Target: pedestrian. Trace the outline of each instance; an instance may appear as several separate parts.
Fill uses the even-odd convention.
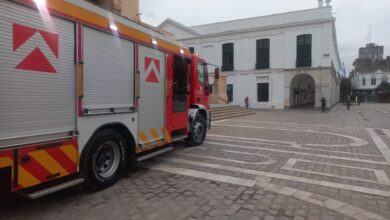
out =
[[[249,105],[249,99],[247,95],[244,101],[245,103],[245,108],[247,109]]]
[[[347,96],[347,108],[348,112],[350,109],[351,101],[351,97],[349,96]]]
[[[321,102],[321,110],[322,112],[326,112],[326,98],[324,97],[322,97]]]

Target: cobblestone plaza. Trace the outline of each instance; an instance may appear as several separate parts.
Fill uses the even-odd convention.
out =
[[[0,212],[3,219],[170,219],[306,219],[390,219],[390,105],[380,104],[353,105],[349,112],[344,105],[338,105],[331,112],[322,113],[309,110],[259,111],[254,115],[214,122],[203,146],[190,148],[183,143],[178,143],[175,150],[128,169],[127,173],[115,186],[100,192],[85,192],[76,187],[33,201],[29,201],[14,195],[0,195]]]

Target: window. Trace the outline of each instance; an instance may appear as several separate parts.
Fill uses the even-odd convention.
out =
[[[383,75],[385,76],[382,76],[382,82],[387,82],[388,80],[387,76]]]
[[[189,50],[191,54],[194,54],[195,52],[195,48],[193,47],[189,47]]]
[[[269,100],[269,83],[258,83],[257,86],[257,94],[258,92],[257,96],[258,102],[268,102]]]
[[[366,86],[366,78],[364,76],[362,80],[362,85],[365,86]]]
[[[297,37],[297,58],[296,67],[311,67],[312,63],[311,57],[312,55],[312,36],[311,34],[307,34],[305,35],[301,35]]]
[[[376,79],[377,78],[373,77],[371,79],[371,85],[375,86],[376,84]]]
[[[198,81],[203,84],[205,83],[205,67],[202,63],[198,63]]]
[[[256,63],[256,69],[269,69],[270,65],[270,39],[260,39],[262,40],[257,40]]]
[[[234,44],[232,43],[222,44],[222,56],[223,58],[222,63],[223,61],[222,67],[222,71],[233,71],[234,69]]]

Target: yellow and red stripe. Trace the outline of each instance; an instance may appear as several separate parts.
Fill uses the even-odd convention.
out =
[[[141,131],[138,134],[138,140],[139,144],[138,144],[136,149],[136,153],[140,153],[154,149],[170,143],[171,143],[171,136],[169,132],[166,128],[161,127],[160,129],[153,129],[149,129],[147,132]],[[161,140],[161,136],[158,132],[158,130],[160,131],[163,136],[164,136],[165,140]]]
[[[18,181],[19,189],[31,187],[51,180],[69,175],[77,172],[78,168],[78,160],[79,156],[77,148],[77,139],[72,139],[74,140],[46,144],[23,148],[18,151],[18,155],[19,159],[18,164]]]

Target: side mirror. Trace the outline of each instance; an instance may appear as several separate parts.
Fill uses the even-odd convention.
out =
[[[219,68],[215,68],[214,77],[215,80],[219,79]]]

